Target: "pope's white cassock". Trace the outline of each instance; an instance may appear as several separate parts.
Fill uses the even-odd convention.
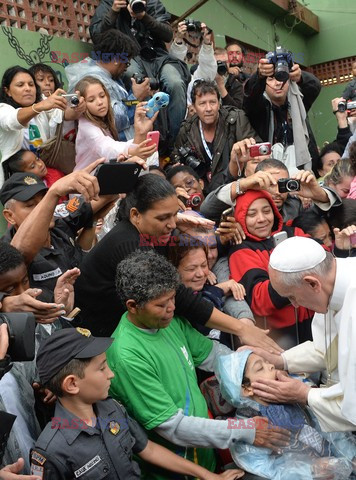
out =
[[[308,396],[308,404],[317,417],[321,427],[325,431],[339,431],[356,430],[356,258],[336,258],[336,278],[333,293],[330,300],[328,312],[324,314],[315,314],[312,325],[313,342],[308,341],[282,353],[290,373],[324,371],[325,387],[311,389]]]

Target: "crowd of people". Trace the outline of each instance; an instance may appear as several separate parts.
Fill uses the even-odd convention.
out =
[[[215,49],[213,31],[201,21],[183,20],[173,32],[170,16],[160,0],[101,0],[91,21],[92,56],[66,67],[67,92],[49,64],[37,64],[28,69],[15,65],[3,73],[0,95],[0,198],[7,227],[0,244],[0,480],[140,479],[155,480],[266,478],[283,480],[328,479],[342,480],[356,476],[356,376],[355,347],[356,186],[355,79],[331,105],[330,119],[335,121],[335,138],[318,147],[307,116],[321,89],[320,80],[293,62],[290,53],[280,46],[260,59],[252,76],[244,72],[244,47],[236,41]],[[199,43],[198,63],[188,70],[187,53],[192,41]]]

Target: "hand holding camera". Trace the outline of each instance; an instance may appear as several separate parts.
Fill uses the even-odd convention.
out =
[[[68,105],[66,98],[63,96],[67,93],[61,89],[57,89],[52,95],[34,105],[34,109],[39,112],[48,111],[54,108],[58,108],[64,111]]]
[[[296,174],[292,178],[287,180],[299,181],[299,190],[286,190],[292,193],[293,191],[296,192],[302,196],[319,202],[324,203],[330,201],[325,191],[319,184],[316,178],[312,172],[308,171],[301,170]],[[292,188],[294,188],[295,184],[292,184]]]
[[[273,64],[269,62],[269,60],[265,58],[261,58],[259,61],[258,69],[258,73],[260,77],[273,77],[274,75],[274,66]]]
[[[119,13],[121,9],[127,8],[127,1],[125,0],[114,0],[112,6],[112,10],[117,13]]]
[[[269,76],[274,76],[276,80],[284,83],[288,81],[290,77],[290,73],[293,67],[293,61],[292,54],[281,46],[277,46],[275,52],[269,52],[266,54],[266,58],[270,64],[274,66],[274,74]],[[297,78],[297,75],[294,76]],[[291,79],[294,80],[294,78]]]
[[[180,40],[184,39],[187,33],[187,26],[185,21],[182,21],[178,23],[178,26],[177,31],[175,37],[176,40]]]
[[[137,100],[141,102],[146,100],[150,95],[150,78],[145,78],[135,73],[131,79],[132,85],[132,91]]]

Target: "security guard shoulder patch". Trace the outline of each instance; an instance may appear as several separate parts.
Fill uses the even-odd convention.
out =
[[[40,465],[42,465],[46,462],[46,458],[42,455],[37,452],[38,451],[33,450],[31,453],[31,460],[35,461],[36,462]]]

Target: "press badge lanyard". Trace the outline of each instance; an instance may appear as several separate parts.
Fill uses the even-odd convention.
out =
[[[208,146],[204,136],[202,125],[201,121],[199,119],[199,126],[202,142],[207,155],[212,162],[213,156]]]

